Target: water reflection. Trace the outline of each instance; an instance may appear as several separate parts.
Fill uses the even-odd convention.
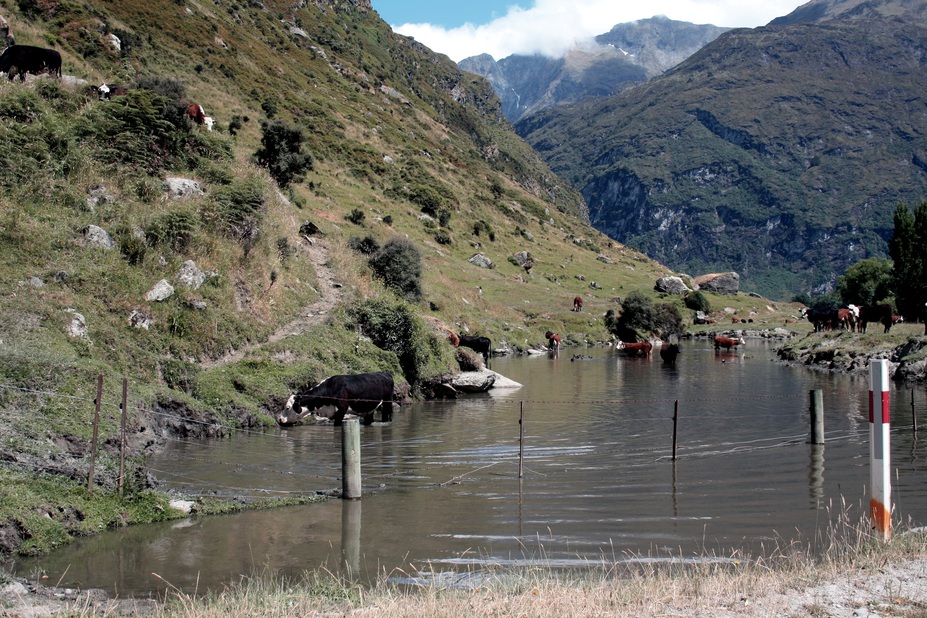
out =
[[[620,358],[601,350],[589,350],[590,360],[538,357],[494,359],[494,369],[524,385],[522,389],[493,391],[452,402],[425,402],[397,410],[393,423],[361,428],[364,499],[128,528],[77,541],[51,557],[17,560],[12,568],[24,575],[41,568],[64,585],[101,587],[121,596],[154,594],[170,585],[188,591],[212,589],[265,570],[293,578],[321,565],[364,581],[385,574],[416,578],[418,572],[449,575],[454,568],[485,564],[567,565],[701,557],[760,551],[779,536],[813,538],[828,522],[831,504],[868,504],[868,381],[778,366],[764,346],[751,341],[745,350],[718,352],[699,342],[686,344],[674,367],[652,359]],[[187,496],[303,494],[340,487],[340,429],[329,426],[301,426],[196,443],[180,442],[150,463],[153,474]],[[923,518],[927,505],[922,445],[913,434],[909,400],[893,393],[892,461],[895,505],[899,517]],[[808,392],[823,390],[827,464],[824,445],[809,445]],[[673,413],[679,400],[677,460],[672,460]],[[922,418],[926,409],[921,395],[914,412]],[[524,461],[518,458],[523,433]]]

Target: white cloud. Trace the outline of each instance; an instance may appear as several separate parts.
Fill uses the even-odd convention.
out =
[[[658,0],[648,3],[632,3],[625,0],[537,0],[531,9],[510,8],[506,14],[484,25],[466,24],[460,27],[448,29],[428,24],[405,24],[394,26],[395,32],[412,37],[435,51],[446,54],[455,61],[481,53],[488,53],[498,60],[513,54],[539,54],[557,57],[575,44],[584,42],[611,29],[613,25],[661,15],[681,21],[730,27],[752,27],[766,24],[776,17],[788,14],[804,0]]]

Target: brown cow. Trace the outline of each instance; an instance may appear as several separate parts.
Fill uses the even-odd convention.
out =
[[[716,350],[721,348],[728,349],[736,348],[738,345],[745,344],[745,341],[742,337],[738,338],[732,338],[721,336],[716,336],[714,339],[714,347]]]
[[[630,356],[650,356],[652,349],[652,343],[644,341],[646,342],[618,342],[617,350]]]
[[[583,299],[578,296],[573,299],[573,311],[578,312],[582,311],[583,303]]]

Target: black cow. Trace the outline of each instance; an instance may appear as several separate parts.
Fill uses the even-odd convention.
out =
[[[0,72],[6,72],[10,81],[19,73],[20,81],[24,83],[26,72],[36,75],[47,72],[52,76],[61,77],[62,60],[60,53],[55,50],[32,46],[22,45],[13,45],[6,48],[0,56]]]
[[[291,395],[277,419],[278,424],[285,426],[293,425],[311,413],[333,419],[335,425],[341,425],[345,416],[349,409],[362,416],[365,425],[372,423],[375,411],[380,407],[382,422],[391,422],[394,384],[392,375],[384,372],[368,373],[330,376],[308,391]]]
[[[877,305],[869,305],[859,307],[859,317],[857,325],[859,332],[866,332],[867,323],[872,322],[881,322],[884,327],[884,333],[889,333],[892,325],[892,308],[890,304],[881,304]]]
[[[680,348],[678,344],[674,343],[662,343],[660,350],[660,356],[663,361],[668,364],[674,364],[680,352]]]
[[[838,312],[836,309],[821,310],[812,308],[812,309],[802,309],[802,317],[806,318],[812,323],[814,332],[821,332],[825,330],[830,330],[836,327],[839,321]]]
[[[491,341],[488,337],[460,335],[459,338],[459,345],[472,349],[483,356],[488,367],[491,351]]]

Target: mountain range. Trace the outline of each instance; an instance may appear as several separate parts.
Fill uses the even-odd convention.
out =
[[[592,97],[522,115],[515,128],[555,170],[583,194],[594,227],[683,273],[733,269],[742,275],[742,288],[785,299],[799,292],[825,292],[833,288],[837,277],[851,264],[867,257],[886,257],[893,212],[900,203],[917,204],[927,195],[927,117],[925,113],[926,3],[914,0],[813,0],[762,28],[727,30],[671,69],[613,95]]]
[[[502,111],[512,123],[546,108],[579,101],[588,97],[606,96],[624,91],[668,70],[728,29],[710,25],[695,25],[658,16],[648,19],[616,25],[608,32],[599,35],[589,44],[573,46],[563,57],[555,58],[538,55],[512,55],[497,61],[487,54],[466,58],[457,64],[463,69],[487,78],[502,102]]]

